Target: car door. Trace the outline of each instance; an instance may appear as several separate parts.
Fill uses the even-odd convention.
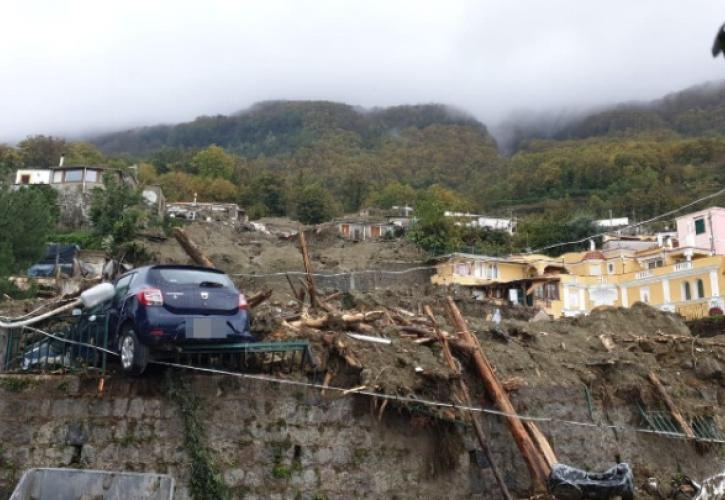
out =
[[[131,284],[133,281],[136,273],[131,273],[118,279],[115,285],[115,293],[108,311],[109,319],[109,332],[112,336],[112,339],[116,339],[121,320],[123,319],[128,296]]]

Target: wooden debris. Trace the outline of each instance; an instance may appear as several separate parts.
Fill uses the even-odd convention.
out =
[[[554,464],[558,463],[558,460],[550,444],[535,422],[531,421],[526,421],[525,424],[528,431],[534,441],[546,460],[549,467],[553,467]]]
[[[382,403],[378,412],[378,421],[382,421],[382,417],[386,407],[390,400],[389,399],[385,399]]]
[[[304,230],[300,230],[299,235],[300,250],[301,250],[303,258],[303,264],[305,269],[307,284],[307,290],[310,300],[310,304],[313,309],[317,307],[317,300],[315,283],[313,270],[307,247]]]
[[[615,347],[615,344],[611,337],[612,336],[602,334],[598,337],[604,348],[609,352],[613,351]]]
[[[690,439],[695,440],[696,437],[692,428],[669,395],[659,379],[654,372],[650,372],[648,375],[649,380],[654,386],[675,420],[685,435]]]
[[[329,385],[331,381],[333,376],[332,372],[328,371],[327,371],[323,380],[323,388],[321,391],[321,396],[325,396],[325,388],[329,387]]]
[[[482,426],[473,412],[469,410],[469,416],[473,424],[474,430],[480,445],[490,465],[495,478],[503,496],[507,500],[513,500],[498,468],[488,445],[488,441]],[[425,311],[437,336],[441,343],[445,361],[451,370],[460,375],[460,367],[455,361],[449,347],[447,338],[443,335],[438,326],[432,311],[428,305],[425,305]],[[464,380],[460,377],[459,382],[460,395],[457,396],[465,406],[471,406],[471,401],[470,394]]]
[[[525,380],[521,377],[512,377],[502,381],[501,384],[504,389],[508,392],[516,391],[525,385]]]
[[[270,298],[272,294],[272,290],[271,289],[261,292],[251,296],[247,300],[248,307],[253,308],[259,305]]]
[[[478,341],[470,332],[465,321],[453,299],[449,296],[447,300],[449,312],[452,321],[462,336],[465,342],[476,347],[472,354],[474,362],[488,394],[494,401],[500,410],[506,414],[506,421],[510,431],[528,467],[534,492],[545,492],[547,480],[551,470],[543,454],[534,442],[520,419],[516,416],[516,411],[496,376],[492,366],[486,357]]]
[[[187,254],[197,265],[213,268],[215,267],[211,261],[198,247],[189,237],[183,229],[177,227],[173,229],[172,234]]]
[[[346,395],[352,394],[366,389],[367,387],[366,385],[362,385],[356,387],[345,390],[342,394],[345,396]]]
[[[288,273],[285,273],[285,276],[288,283],[292,291],[293,297],[297,300],[301,302],[304,300],[304,288],[303,288],[298,291],[295,287]]]

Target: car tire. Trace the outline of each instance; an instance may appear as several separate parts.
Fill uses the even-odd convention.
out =
[[[123,328],[119,341],[119,354],[122,368],[124,372],[133,375],[140,375],[145,371],[149,358],[149,350],[148,346],[142,344],[139,340],[132,325],[128,325]]]

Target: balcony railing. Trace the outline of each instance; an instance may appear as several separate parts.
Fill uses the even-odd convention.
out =
[[[646,270],[647,271],[641,271],[636,273],[635,275],[635,279],[640,280],[640,279],[644,279],[652,276],[652,274],[650,271]]]
[[[680,271],[692,269],[693,266],[691,261],[686,261],[684,262],[680,262],[675,264],[674,269],[676,271]]]

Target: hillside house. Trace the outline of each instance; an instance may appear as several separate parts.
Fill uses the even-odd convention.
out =
[[[393,207],[389,210],[369,208],[361,210],[359,213],[336,221],[339,235],[346,239],[361,241],[371,239],[401,237],[409,227],[411,223],[412,208],[407,206],[401,207]]]
[[[64,165],[62,157],[58,166],[43,168],[20,169],[16,170],[14,189],[36,185],[48,185],[58,192],[58,204],[60,215],[60,225],[71,228],[80,227],[87,223],[91,191],[96,188],[104,189],[104,177],[113,176],[120,183],[125,183],[137,187],[137,182],[135,177],[126,171],[101,165]],[[165,200],[160,188],[156,186],[142,188],[142,197],[151,210],[162,217]]]
[[[249,221],[244,209],[240,208],[236,203],[202,202],[192,201],[194,202],[175,202],[166,204],[166,212],[169,217],[191,221],[218,222],[233,225]]]
[[[725,301],[721,293],[725,286],[725,253],[716,253],[719,247],[714,243],[708,248],[699,245],[725,240],[725,227],[721,227],[715,215],[724,209],[712,208],[707,210],[679,218],[677,224],[680,237],[697,232],[695,221],[704,219],[706,225],[701,240],[694,239],[695,245],[677,246],[675,241],[661,237],[650,241],[634,240],[635,245],[628,247],[624,244],[629,240],[615,239],[617,243],[599,250],[593,248],[585,252],[570,252],[555,258],[541,255],[515,255],[499,258],[467,254],[454,254],[439,261],[432,283],[442,285],[455,284],[470,288],[475,296],[505,303],[540,307],[553,317],[584,315],[599,306],[617,306],[628,307],[638,301],[691,318],[706,316],[711,308],[725,309]],[[713,215],[711,224],[707,214]]]
[[[725,209],[720,207],[712,207],[701,211],[679,217],[677,220],[677,236],[681,246],[693,249],[709,251],[712,254],[722,255],[725,254]]]
[[[516,230],[516,222],[514,218],[504,218],[487,216],[465,212],[444,211],[444,216],[454,219],[456,225],[478,228],[482,228],[499,231],[504,231],[513,234]]]
[[[362,241],[372,239],[388,238],[395,237],[398,230],[402,235],[402,228],[386,220],[348,219],[337,221],[338,231],[343,238],[358,241]]]

